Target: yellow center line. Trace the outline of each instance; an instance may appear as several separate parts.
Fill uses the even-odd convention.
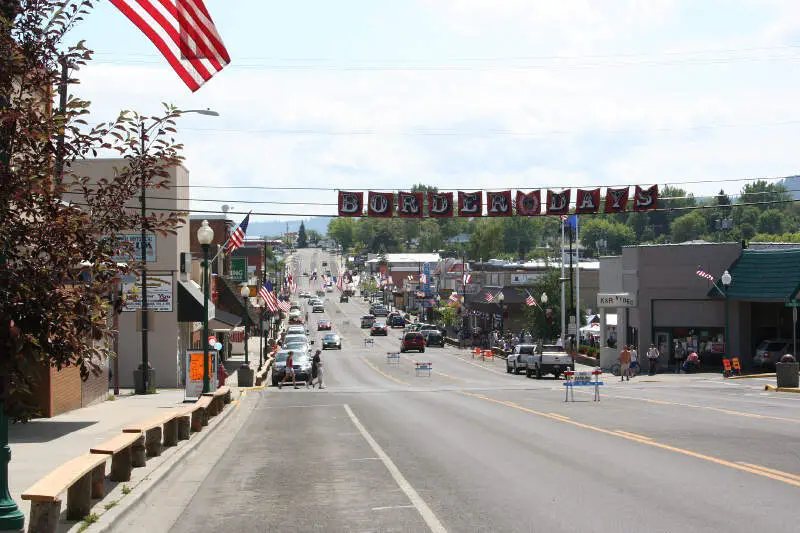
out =
[[[652,438],[647,436],[634,433],[621,430],[617,430],[616,433],[617,433],[624,436],[628,436],[639,439],[649,440],[653,440]]]
[[[462,394],[513,408],[545,418],[612,436],[629,440],[713,463],[753,474],[800,487],[800,480],[787,477],[783,474],[776,474],[760,466],[741,464],[657,442],[647,437],[636,436],[632,434],[622,433],[571,420],[567,420],[550,414],[523,407],[515,403],[496,399],[477,394],[461,391]]]
[[[362,357],[362,360],[369,366],[381,375],[399,384],[403,385],[410,386],[410,384],[387,374],[382,371],[375,365],[368,361],[366,357]]]
[[[550,412],[552,413],[548,413],[549,415],[563,419],[568,420],[570,419],[570,417],[556,413]]]
[[[748,463],[744,462],[740,462],[739,464],[774,474],[776,475],[793,479],[800,481],[800,476],[793,474],[770,468],[758,465]]]

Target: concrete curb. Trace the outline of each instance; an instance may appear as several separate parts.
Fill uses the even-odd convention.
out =
[[[800,393],[800,388],[780,387],[775,386],[767,384],[764,390],[767,391],[785,392],[796,393]]]
[[[776,373],[764,373],[762,374],[755,374],[736,376],[731,376],[724,378],[731,380],[744,379],[765,378],[772,377],[776,377]]]
[[[213,418],[197,437],[186,444],[183,448],[179,448],[173,456],[143,478],[141,482],[133,488],[131,492],[120,499],[118,505],[100,515],[99,520],[87,529],[95,533],[111,533],[116,523],[137,507],[141,499],[146,496],[146,490],[135,490],[146,483],[148,489],[153,489],[168,477],[183,460],[222,425],[231,420],[231,415],[234,411],[242,395],[239,388],[239,398],[233,400],[228,409],[224,409],[220,414]],[[76,525],[81,523],[76,521]]]

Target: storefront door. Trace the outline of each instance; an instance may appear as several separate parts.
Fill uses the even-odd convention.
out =
[[[670,367],[674,362],[674,355],[672,352],[672,336],[670,331],[656,331],[655,336],[655,344],[659,351],[661,362],[667,361]]]

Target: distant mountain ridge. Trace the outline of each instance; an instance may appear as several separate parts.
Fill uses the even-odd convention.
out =
[[[287,232],[297,232],[301,222],[304,222],[306,230],[316,230],[324,236],[327,232],[327,228],[330,218],[326,217],[309,217],[311,218],[285,221],[251,221],[248,226],[247,234],[252,237],[263,236],[280,236]]]

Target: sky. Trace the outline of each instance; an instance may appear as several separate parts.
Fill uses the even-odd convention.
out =
[[[219,117],[185,115],[178,123],[192,185],[320,188],[352,190],[402,190],[420,182],[443,189],[490,190],[577,187],[635,184],[676,184],[698,195],[739,192],[746,179],[768,179],[800,174],[795,138],[800,134],[800,3],[795,0],[402,0],[206,0],[206,5],[233,61],[193,95],[143,34],[107,1],[102,1],[70,35],[95,51],[95,61],[76,74],[82,82],[72,92],[91,101],[94,122],[112,119],[122,108],[157,115],[166,101],[183,109],[208,108],[221,113]],[[279,216],[253,215],[256,220],[281,220],[336,212],[335,190],[204,189],[191,188],[191,209],[218,212],[225,203],[235,210],[283,214]]]

